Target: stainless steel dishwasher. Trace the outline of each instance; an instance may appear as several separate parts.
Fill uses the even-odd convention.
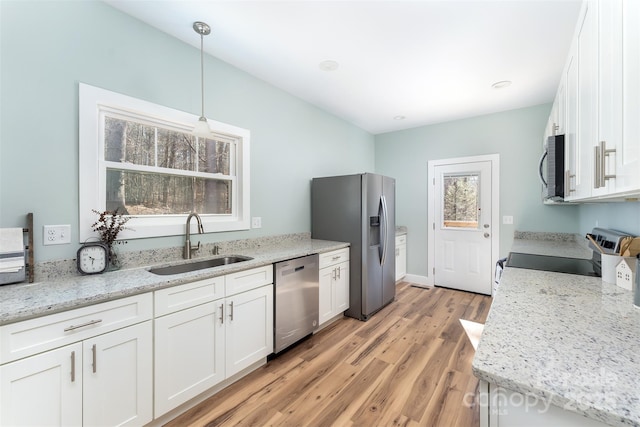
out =
[[[274,352],[278,353],[310,334],[318,327],[319,317],[319,256],[315,254],[282,262],[275,264],[274,329]]]

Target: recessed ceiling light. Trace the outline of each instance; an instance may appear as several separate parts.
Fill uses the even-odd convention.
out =
[[[402,115],[398,115],[392,118],[395,120],[399,120],[397,121],[404,120],[406,117]]]
[[[339,67],[339,63],[333,60],[324,60],[326,61],[322,61],[319,65],[319,67],[321,70],[329,72],[330,71],[334,71],[338,69]]]
[[[505,81],[499,81],[492,84],[491,87],[495,89],[500,89],[508,87],[512,84],[512,82],[507,80],[503,80]]]

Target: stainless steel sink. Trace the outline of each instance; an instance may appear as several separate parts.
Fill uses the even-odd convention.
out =
[[[252,260],[254,258],[237,255],[232,255],[219,258],[216,258],[169,266],[165,267],[153,268],[149,270],[151,273],[159,275],[172,275],[221,266]]]

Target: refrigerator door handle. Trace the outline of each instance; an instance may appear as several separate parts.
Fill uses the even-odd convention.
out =
[[[388,213],[387,208],[386,199],[384,195],[381,196],[382,212],[383,216],[382,227],[382,231],[383,233],[381,245],[382,245],[382,255],[380,263],[381,265],[385,264],[387,254],[388,222]]]

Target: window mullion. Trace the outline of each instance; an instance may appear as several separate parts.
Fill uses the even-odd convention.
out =
[[[158,167],[158,128],[156,127],[154,127],[154,166],[157,167]]]

